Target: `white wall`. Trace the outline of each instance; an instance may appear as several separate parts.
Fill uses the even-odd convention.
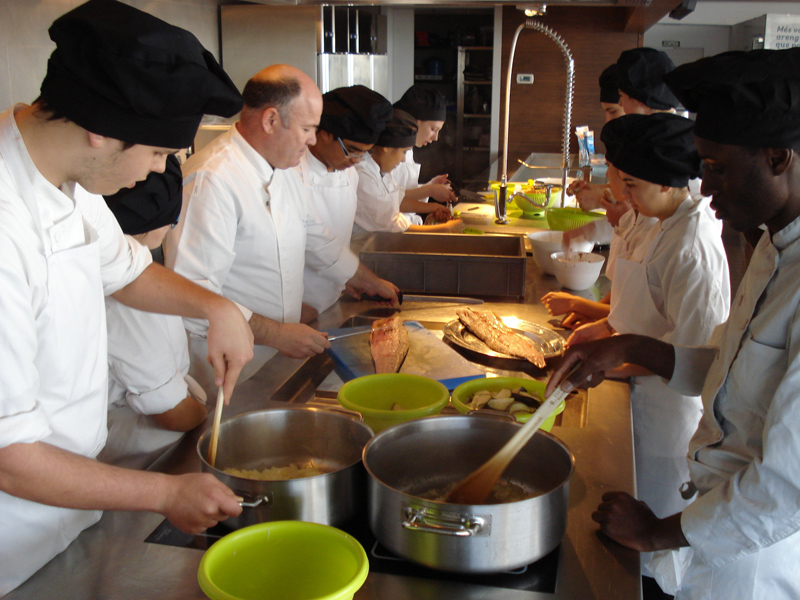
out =
[[[676,25],[666,24],[662,22],[654,26],[644,34],[643,42],[644,46],[666,51],[677,65],[707,56],[711,56],[729,50],[731,27],[723,25]],[[678,41],[680,45],[677,52],[672,51],[672,47],[662,47],[662,41]],[[702,49],[702,54],[698,55],[691,52],[686,52],[687,49]]]
[[[86,0],[0,0],[0,112],[15,102],[32,102],[38,95],[41,82],[46,72],[47,60],[55,46],[49,38],[47,30],[55,19]],[[120,0],[156,16],[172,24],[190,30],[210,52],[219,58],[218,12],[219,0]]]

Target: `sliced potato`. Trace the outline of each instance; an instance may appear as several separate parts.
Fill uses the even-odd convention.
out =
[[[509,413],[524,412],[529,413],[533,412],[531,408],[525,404],[521,402],[513,402],[507,409]]]
[[[510,405],[514,403],[513,398],[509,397],[498,397],[492,399],[488,401],[488,406],[493,409],[501,411],[507,411]]]

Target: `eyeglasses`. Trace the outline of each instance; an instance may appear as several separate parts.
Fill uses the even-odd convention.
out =
[[[341,137],[336,136],[336,138],[340,145],[344,153],[345,157],[356,160],[357,159],[361,159],[365,155],[366,151],[361,151],[357,152],[353,151],[348,151]]]

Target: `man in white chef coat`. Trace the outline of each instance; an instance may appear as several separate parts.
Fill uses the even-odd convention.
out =
[[[93,460],[106,440],[107,378],[104,293],[136,308],[207,318],[214,334],[208,350],[219,382],[229,396],[242,365],[252,356],[252,335],[234,304],[152,263],[148,250],[124,236],[100,194],[111,194],[164,168],[166,156],[191,143],[203,114],[232,115],[242,101],[232,82],[192,34],[114,0],[92,0],[57,19],[48,32],[57,46],[50,57],[39,100],[32,105],[17,104],[0,116],[0,365],[0,595],[9,592],[70,544],[84,529],[99,521],[101,510],[146,510],[161,513],[182,530],[196,533],[242,511],[233,492],[211,475],[195,473],[175,477],[114,467]]]
[[[373,146],[393,115],[392,104],[380,94],[362,85],[334,89],[323,95],[322,110],[316,142],[310,145],[300,161],[298,173],[309,192],[310,202],[315,212],[336,238],[335,251],[349,252],[357,204],[358,175],[355,166]],[[306,265],[303,279],[304,320],[310,320],[336,303],[345,287],[344,282],[333,280],[310,263]]]
[[[800,48],[726,53],[679,67],[667,76],[666,82],[689,110],[697,113],[694,138],[704,164],[703,193],[712,196],[712,209],[738,231],[766,225],[732,306],[730,318],[712,336],[713,347],[685,348],[638,336],[621,336],[572,348],[547,385],[550,392],[579,359],[584,363],[562,387],[600,383],[605,371],[624,362],[639,364],[670,380],[669,385],[684,393],[703,393],[704,415],[687,451],[691,481],[686,484],[686,495],[698,492],[693,502],[680,513],[658,520],[644,504],[621,492],[607,493],[594,517],[604,533],[629,548],[657,553],[649,565],[663,589],[681,599],[744,599],[794,600],[800,596],[800,380],[800,165],[796,157],[800,143]]]
[[[310,205],[308,190],[294,169],[308,146],[315,143],[322,107],[322,96],[313,81],[299,69],[285,65],[273,65],[256,74],[244,87],[244,106],[238,123],[190,158],[184,166],[184,224],[178,240],[168,235],[168,243],[175,248],[174,270],[191,280],[234,301],[249,322],[255,338],[255,357],[242,375],[242,380],[252,375],[279,351],[293,358],[310,357],[330,347],[325,334],[300,323],[304,266],[312,269],[339,285],[386,298],[388,302],[397,303],[396,288],[359,264],[358,258],[341,245]],[[186,322],[192,365],[190,373],[208,392],[214,383],[205,362],[207,326],[202,320],[190,319]]]

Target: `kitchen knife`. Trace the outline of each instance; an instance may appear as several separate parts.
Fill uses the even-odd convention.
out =
[[[412,302],[440,302],[458,304],[483,304],[485,300],[468,297],[445,296],[425,295],[416,295],[404,294],[402,291],[398,293],[398,300],[401,305],[405,299]],[[386,302],[387,300],[381,296],[377,295],[362,295],[361,300],[380,302]]]
[[[362,334],[371,333],[373,329],[371,325],[341,329],[332,331],[333,335],[328,336],[328,341],[334,341],[340,339]],[[388,327],[379,327],[374,329],[374,331],[379,331]]]

